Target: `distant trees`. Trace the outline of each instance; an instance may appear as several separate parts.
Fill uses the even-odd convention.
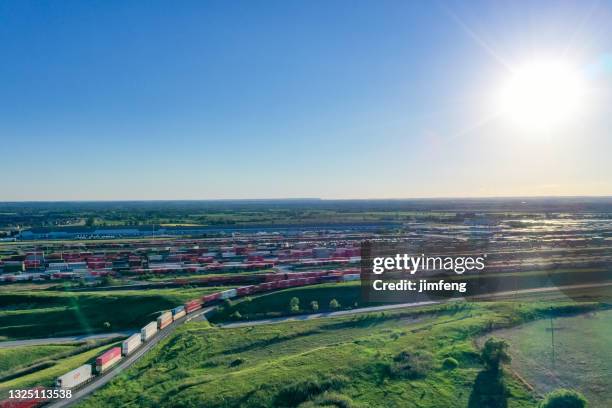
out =
[[[540,408],[582,408],[586,407],[588,403],[585,397],[580,393],[576,391],[561,388],[549,393],[539,405]]]
[[[508,353],[509,344],[504,339],[489,338],[485,343],[481,355],[481,357],[487,369],[492,372],[497,373],[499,370],[502,364],[510,363],[511,357]]]
[[[300,302],[298,297],[292,297],[290,301],[290,311],[293,313],[299,312],[300,308]]]
[[[339,309],[341,306],[339,302],[338,302],[335,298],[330,301],[329,306],[330,309],[335,310]]]
[[[310,302],[310,307],[313,312],[317,312],[319,310],[319,306],[318,301],[314,300]]]

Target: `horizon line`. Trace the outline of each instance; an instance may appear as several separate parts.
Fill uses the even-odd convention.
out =
[[[270,201],[383,201],[438,200],[464,200],[521,199],[573,199],[580,198],[603,199],[608,198],[612,199],[612,194],[608,195],[533,195],[519,196],[515,195],[481,196],[450,196],[396,197],[383,198],[379,197],[347,198],[298,197],[264,198],[228,198],[176,199],[94,199],[26,200],[1,200],[0,204],[25,203],[102,203],[106,202],[110,203],[117,202],[228,202],[235,201],[252,202],[257,201],[261,202]]]

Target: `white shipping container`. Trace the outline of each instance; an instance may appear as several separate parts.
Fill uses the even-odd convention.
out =
[[[64,271],[69,269],[69,267],[67,263],[63,262],[59,263],[51,262],[49,264],[49,269],[57,270],[60,271]]]
[[[232,290],[228,290],[221,292],[220,297],[220,299],[227,299],[235,297],[237,294],[237,293],[236,289],[230,289]]]
[[[152,322],[151,322],[145,326],[141,329],[141,337],[142,341],[145,341],[152,337],[157,331],[158,330],[156,321]]]
[[[141,334],[138,333],[131,336],[122,343],[122,354],[126,356],[133,352],[135,350],[141,346],[142,340]]]
[[[92,376],[92,365],[86,364],[61,376],[56,379],[56,387],[61,388],[68,389],[72,388],[89,380]]]

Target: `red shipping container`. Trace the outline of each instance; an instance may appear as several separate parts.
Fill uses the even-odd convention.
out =
[[[102,365],[114,358],[118,356],[121,356],[121,348],[119,347],[113,347],[113,348],[104,353],[97,358],[96,359],[96,365]]]
[[[220,292],[218,292],[204,296],[201,298],[203,303],[206,303],[211,302],[220,298],[221,294]]]
[[[186,312],[189,313],[199,309],[201,309],[202,305],[200,300],[199,299],[195,299],[188,302],[184,304]]]

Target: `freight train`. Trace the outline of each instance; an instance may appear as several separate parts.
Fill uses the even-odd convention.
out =
[[[360,279],[355,270],[341,271],[311,272],[279,274],[266,274],[268,281],[253,285],[243,286],[214,293],[190,300],[172,310],[162,312],[158,318],[144,326],[139,333],[134,334],[123,341],[121,347],[113,347],[97,357],[94,364],[85,364],[57,378],[55,384],[56,389],[70,390],[77,389],[109,370],[122,360],[137,350],[174,322],[220,300],[231,299],[274,290],[330,282],[354,281]],[[48,400],[33,399],[31,400],[8,400],[0,401],[0,408],[32,408],[42,406]]]

